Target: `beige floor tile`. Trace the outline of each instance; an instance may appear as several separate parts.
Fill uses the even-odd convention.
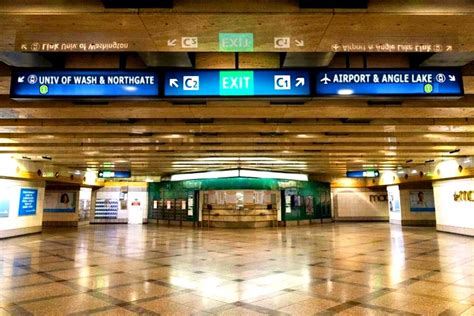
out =
[[[288,313],[292,315],[309,315],[326,310],[327,309],[340,304],[336,302],[328,300],[316,298],[312,298],[278,309],[278,310],[282,312]]]
[[[164,299],[159,299],[137,305],[151,311],[158,313],[161,315],[172,315],[174,316],[189,315],[200,312],[200,310],[181,304],[174,302],[167,298],[162,298]]]
[[[109,274],[107,275],[90,277],[86,278],[82,278],[72,281],[80,285],[92,289],[97,289],[120,285],[125,284],[135,283],[140,281],[140,278],[130,276],[125,274]]]
[[[236,308],[229,309],[219,313],[216,315],[223,316],[254,316],[265,315],[267,314],[257,312],[252,310],[247,309],[242,307],[234,307]]]
[[[113,308],[105,311],[98,312],[94,313],[89,314],[91,315],[100,316],[126,316],[137,315],[137,313],[133,312],[123,308]]]
[[[474,316],[474,306],[471,307],[467,310],[462,313],[461,316]]]
[[[312,296],[292,292],[284,294],[280,295],[254,302],[253,301],[253,305],[255,305],[275,310],[303,301],[313,298]]]
[[[375,309],[360,307],[361,306],[357,306],[350,308],[339,313],[337,313],[337,315],[344,316],[378,316],[393,315],[397,315],[394,313],[389,313],[385,311],[375,310]]]
[[[29,300],[54,296],[61,295],[69,295],[76,294],[77,291],[66,286],[61,284],[55,283],[50,283],[42,285],[36,285],[25,287],[17,288],[7,291],[3,291],[2,295],[6,296],[6,299],[12,302],[19,302]]]
[[[71,296],[58,298],[48,300],[44,300],[36,302],[25,304],[19,305],[35,315],[62,315],[70,313],[74,313],[83,312],[87,310],[99,308],[111,305],[99,299],[90,296],[86,294],[80,294]]]
[[[146,282],[144,283],[129,285],[107,289],[103,289],[99,291],[103,293],[111,296],[118,299],[128,302],[150,297],[166,295],[175,292],[176,290],[166,287]]]

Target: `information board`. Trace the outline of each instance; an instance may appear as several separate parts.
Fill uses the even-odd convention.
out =
[[[447,68],[441,69],[371,69],[330,69],[316,72],[315,80],[316,88],[316,96],[421,96],[425,97],[434,96],[463,96],[463,85],[461,73],[459,69]]]
[[[10,96],[14,99],[28,99],[75,98],[79,99],[86,98],[131,98],[156,97],[159,95],[158,74],[152,71],[134,70],[54,70],[23,69],[13,71],[12,76]]]
[[[100,170],[98,173],[98,178],[131,178],[131,171],[118,171],[104,170]]]
[[[346,172],[346,176],[349,178],[374,178],[379,177],[379,171],[377,170],[361,170],[359,171],[348,171]]]
[[[309,71],[299,70],[194,70],[190,71],[171,71],[165,73],[164,86],[164,97],[215,97],[244,96],[277,97],[286,96],[290,97],[305,96],[310,96]]]
[[[31,216],[36,215],[37,205],[38,191],[37,189],[25,188],[21,188],[20,191],[19,216]]]

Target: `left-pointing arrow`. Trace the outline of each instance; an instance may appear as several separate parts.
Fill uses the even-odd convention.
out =
[[[303,77],[299,77],[301,78],[297,78],[296,81],[296,85],[295,85],[296,87],[300,86],[304,86],[305,84],[305,78]]]
[[[25,76],[21,76],[19,77],[18,78],[18,83],[24,83]]]
[[[176,46],[176,44],[177,40],[175,39],[168,39],[167,44],[168,46],[172,47]]]
[[[172,87],[179,88],[178,81],[178,79],[172,78],[169,81],[169,86]]]

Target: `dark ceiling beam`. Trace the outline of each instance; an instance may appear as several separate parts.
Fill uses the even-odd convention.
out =
[[[173,8],[173,0],[102,0],[105,8]]]
[[[299,0],[299,4],[300,8],[326,9],[337,9],[341,8],[348,9],[368,9],[368,0]]]
[[[54,65],[50,61],[41,55],[36,53],[30,53],[8,52],[0,52],[0,61],[10,66],[15,67],[51,67]]]

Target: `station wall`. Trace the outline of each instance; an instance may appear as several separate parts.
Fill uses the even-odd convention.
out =
[[[0,238],[5,238],[38,232],[42,232],[43,210],[45,183],[42,181],[34,181],[12,180],[0,179]],[[25,190],[29,191],[31,196],[36,195],[35,201],[31,200],[27,201]]]
[[[361,188],[334,188],[332,191],[334,203],[334,213],[336,221],[389,221],[388,206],[388,198],[386,190],[377,190]]]
[[[436,209],[436,222],[437,230],[442,231],[474,236],[474,178],[443,181],[439,181],[433,184]]]

